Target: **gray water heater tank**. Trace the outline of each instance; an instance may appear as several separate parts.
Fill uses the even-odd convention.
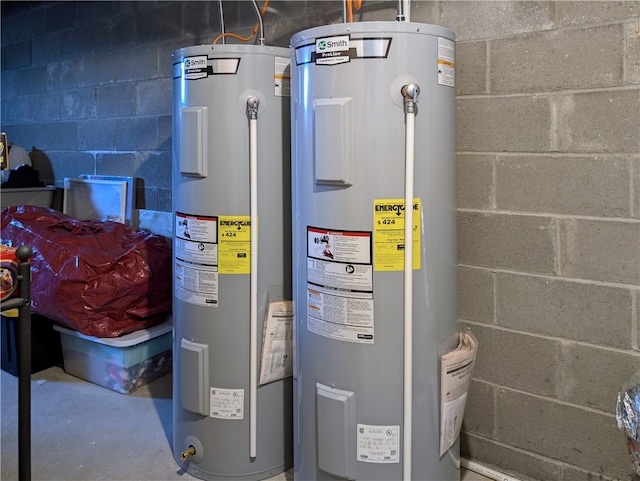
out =
[[[440,416],[439,357],[457,344],[456,253],[455,57],[454,33],[442,27],[406,22],[361,22],[317,27],[297,33],[291,38],[292,72],[292,114],[293,294],[295,309],[294,421],[295,480],[393,480],[408,479],[442,481],[459,479],[459,447],[457,443],[440,456]],[[411,430],[406,429],[404,367],[407,348],[404,344],[404,216],[406,135],[404,86],[417,85],[414,152],[413,257],[411,304],[412,326],[410,365],[412,369]],[[404,439],[405,431],[411,432],[408,444]]]
[[[205,480],[231,479],[254,480],[273,476],[292,466],[292,344],[290,198],[290,50],[258,45],[206,45],[183,48],[173,53],[173,141],[174,287],[173,314],[174,324],[173,449],[176,462],[189,474]]]

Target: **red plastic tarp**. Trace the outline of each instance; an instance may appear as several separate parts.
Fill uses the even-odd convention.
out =
[[[24,244],[32,247],[31,267],[32,277],[31,288],[32,310],[36,313],[50,318],[64,326],[87,335],[102,337],[115,337],[152,326],[166,319],[171,311],[172,289],[172,257],[170,239],[147,231],[135,230],[121,223],[95,220],[81,221],[53,209],[35,206],[13,206],[3,210],[1,216],[1,240],[3,244],[17,247]]]

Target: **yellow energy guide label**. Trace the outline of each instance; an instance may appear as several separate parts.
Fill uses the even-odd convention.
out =
[[[251,267],[250,253],[251,241],[251,225],[249,216],[218,216],[218,272],[221,274],[249,274]]]
[[[405,211],[405,204],[404,199],[374,199],[373,218],[374,271],[404,271],[404,253],[405,245],[404,241]],[[420,255],[420,233],[421,203],[419,198],[415,198],[413,205],[413,270],[420,269],[421,262]]]

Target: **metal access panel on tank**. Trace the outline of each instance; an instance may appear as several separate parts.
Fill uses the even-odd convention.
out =
[[[296,34],[291,38],[292,72],[292,112],[293,292],[295,313],[294,426],[295,478],[303,480],[392,480],[409,479],[451,481],[459,479],[459,449],[457,444],[440,457],[439,440],[439,356],[456,345],[456,198],[454,33],[442,27],[404,22],[361,22],[316,27]],[[409,230],[412,234],[410,268],[404,266],[405,238],[404,226],[408,118],[407,103],[412,107],[414,161]],[[410,308],[404,309],[405,269],[412,284]],[[411,312],[409,348],[403,336],[405,310]],[[402,380],[409,371],[410,395],[405,395],[408,384]]]
[[[289,50],[261,45],[213,45],[186,47],[173,53],[173,124],[174,297],[174,430],[173,449],[176,462],[189,474],[206,480],[231,479],[254,480],[272,477],[292,466],[292,403],[291,354],[282,346],[292,349],[291,266],[290,140]]]

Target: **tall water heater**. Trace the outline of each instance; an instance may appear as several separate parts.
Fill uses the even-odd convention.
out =
[[[266,479],[292,466],[292,345],[290,197],[290,50],[259,45],[225,45],[196,46],[180,49],[173,53],[173,132],[174,166],[173,171],[174,251],[174,391],[173,447],[175,460],[187,473],[203,479]]]
[[[306,30],[292,36],[292,112],[293,292],[295,309],[294,425],[295,479],[420,480],[459,480],[459,449],[457,444],[440,455],[440,355],[456,346],[456,198],[454,33],[438,26],[404,22],[364,22],[324,26]],[[404,223],[407,202],[411,205],[408,223]]]

